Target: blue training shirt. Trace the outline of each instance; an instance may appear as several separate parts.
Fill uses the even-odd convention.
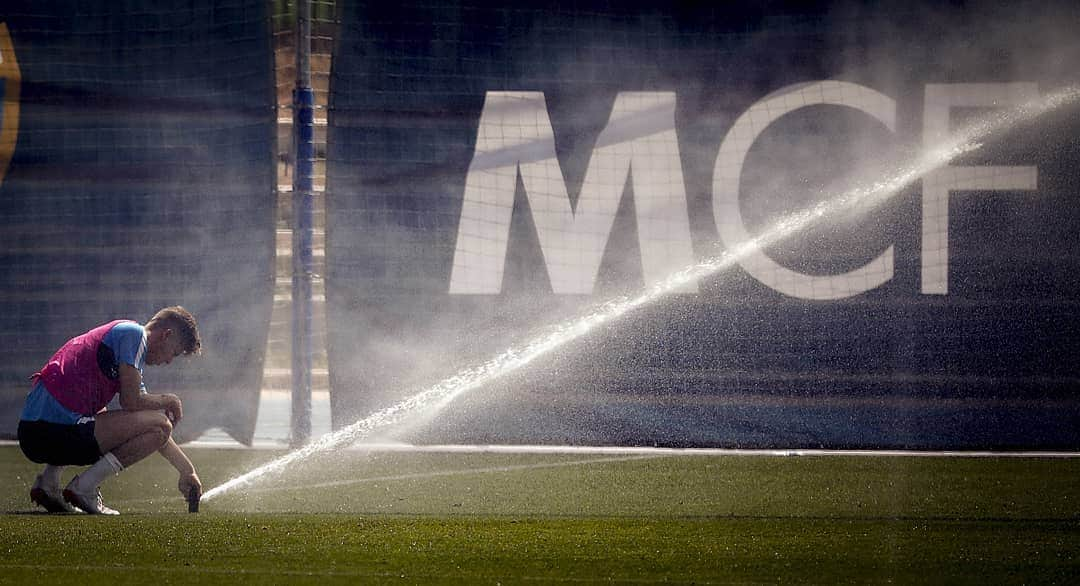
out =
[[[117,365],[122,364],[132,365],[142,374],[145,363],[146,345],[146,332],[143,326],[134,322],[122,322],[113,327],[103,338],[103,343],[111,349]],[[22,421],[42,421],[63,424],[76,424],[82,415],[63,406],[50,394],[41,381],[37,381],[27,397],[21,416]],[[146,393],[145,384],[140,384],[140,392]]]

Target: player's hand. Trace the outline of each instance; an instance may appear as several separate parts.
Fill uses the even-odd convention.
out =
[[[182,403],[177,395],[171,394],[162,395],[166,402],[164,409],[166,415],[174,425],[182,419],[183,415]]]
[[[186,498],[188,497],[192,488],[197,487],[200,498],[202,494],[202,485],[197,473],[193,472],[189,474],[181,474],[178,483],[178,488],[182,495]]]

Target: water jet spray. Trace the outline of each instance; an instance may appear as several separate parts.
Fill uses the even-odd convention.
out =
[[[655,302],[679,290],[686,285],[731,267],[741,258],[790,236],[830,215],[858,206],[863,212],[873,208],[928,173],[978,148],[993,135],[1034,119],[1080,98],[1080,86],[1070,86],[1018,107],[986,115],[942,143],[938,148],[926,151],[912,161],[895,167],[881,178],[865,183],[784,218],[756,237],[738,246],[676,271],[664,278],[646,286],[645,291],[635,296],[623,296],[598,304],[574,319],[563,322],[519,346],[513,346],[490,360],[466,369],[403,400],[232,479],[204,493],[202,499],[209,500],[282,471],[294,463],[320,453],[349,446],[377,429],[395,425],[421,413],[433,414],[463,394],[483,386],[493,380],[524,367],[536,359],[638,308]]]

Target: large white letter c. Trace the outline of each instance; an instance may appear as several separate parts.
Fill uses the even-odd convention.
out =
[[[749,250],[738,258],[741,266],[755,278],[773,289],[797,298],[823,300],[850,297],[874,288],[890,280],[893,275],[893,246],[889,246],[882,254],[862,267],[846,273],[826,276],[809,275],[785,268],[774,261],[755,245],[742,220],[739,202],[740,176],[747,154],[755,140],[768,125],[785,114],[810,105],[825,104],[850,107],[865,112],[880,121],[891,131],[895,131],[896,104],[893,99],[867,87],[852,83],[828,80],[787,86],[761,99],[739,117],[724,139],[716,160],[713,183],[713,210],[720,238],[728,250]]]

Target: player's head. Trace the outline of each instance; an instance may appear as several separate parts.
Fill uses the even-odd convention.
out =
[[[176,357],[182,354],[186,355],[197,354],[201,353],[201,342],[196,321],[190,312],[180,306],[173,306],[160,309],[146,325],[147,337],[146,364],[151,365],[163,365],[168,364]]]

